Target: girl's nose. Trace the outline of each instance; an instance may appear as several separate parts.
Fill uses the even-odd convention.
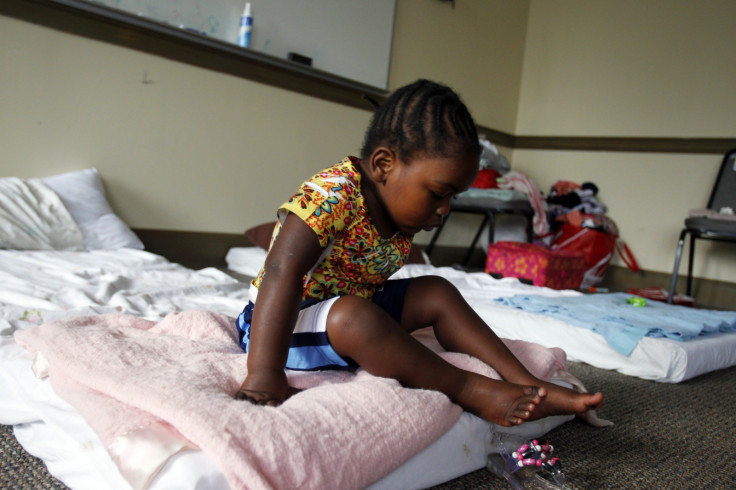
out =
[[[436,211],[438,215],[445,216],[449,214],[450,210],[450,203],[451,197],[447,197],[446,199],[443,199]]]

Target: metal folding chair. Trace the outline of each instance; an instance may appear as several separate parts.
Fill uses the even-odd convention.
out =
[[[706,209],[699,213],[691,213],[691,216],[685,219],[685,226],[680,234],[675,259],[674,267],[668,294],[668,303],[672,303],[678,277],[681,257],[686,236],[690,234],[690,242],[686,290],[686,295],[691,296],[693,261],[696,238],[719,241],[736,242],[736,216],[723,213],[725,209],[729,208],[736,214],[736,149],[732,149],[725,154]]]

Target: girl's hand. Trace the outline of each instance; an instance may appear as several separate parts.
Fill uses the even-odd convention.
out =
[[[279,372],[269,372],[248,374],[245,380],[234,397],[238,400],[246,400],[257,405],[274,407],[279,405],[295,392],[288,384],[285,373],[281,371]]]
[[[290,343],[302,298],[305,274],[316,264],[322,251],[317,235],[296,215],[288,214],[280,231],[269,252],[264,265],[265,274],[258,293],[257,304],[253,313],[247,363],[248,373],[235,398],[252,402],[259,405],[278,406],[294,393],[288,384],[284,369],[286,365]]]

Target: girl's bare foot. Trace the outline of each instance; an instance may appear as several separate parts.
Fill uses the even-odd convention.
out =
[[[474,374],[469,377],[467,385],[456,401],[465,409],[492,423],[507,427],[518,425],[533,417],[536,410],[547,394],[547,390],[543,387],[519,385]]]
[[[603,403],[603,395],[601,392],[593,393],[581,393],[565,387],[545,382],[540,382],[541,386],[546,387],[547,394],[546,398],[541,402],[530,418],[532,420],[552,415],[569,415],[567,414],[581,415],[590,410],[600,408]]]

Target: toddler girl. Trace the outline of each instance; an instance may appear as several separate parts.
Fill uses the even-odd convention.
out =
[[[274,407],[291,395],[284,369],[362,368],[373,375],[394,378],[407,387],[439,390],[465,409],[495,424],[509,426],[553,414],[579,414],[602,405],[603,394],[578,393],[534,378],[466,302],[453,285],[440,277],[427,276],[401,280],[387,280],[406,261],[414,234],[438,227],[449,211],[451,198],[469,187],[478,173],[480,148],[474,122],[463,101],[448,87],[421,79],[394,92],[377,110],[367,131],[360,158],[349,157],[311,177],[278,211],[278,221],[264,266],[251,286],[251,301],[236,320],[242,347],[248,354],[248,373],[236,397]],[[446,350],[467,353],[487,363],[503,377],[502,382],[452,366],[410,335],[413,330],[432,326],[438,341]]]

